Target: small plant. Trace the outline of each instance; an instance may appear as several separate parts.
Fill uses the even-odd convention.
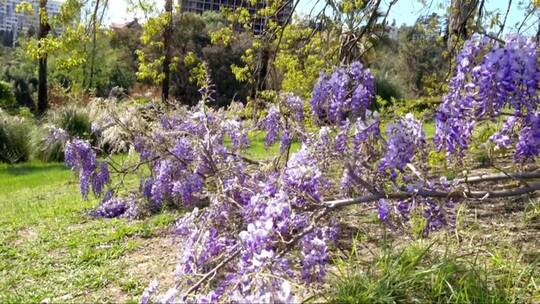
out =
[[[3,162],[12,164],[29,160],[31,154],[30,135],[32,128],[31,124],[27,119],[19,117],[14,117],[6,114],[0,111],[0,162]]]

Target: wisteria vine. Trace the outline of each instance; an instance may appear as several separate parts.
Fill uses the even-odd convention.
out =
[[[211,109],[206,105],[211,96],[209,86],[203,88],[203,100],[193,108],[152,105],[138,110],[146,122],[125,133],[132,136],[132,153],[138,154],[139,162],[131,166],[117,166],[112,162],[98,161],[94,150],[88,142],[76,139],[69,141],[66,150],[66,163],[80,174],[81,194],[86,197],[92,189],[95,195],[102,195],[101,203],[91,214],[102,217],[138,217],[147,210],[158,210],[167,205],[181,206],[189,211],[174,224],[180,251],[176,274],[176,284],[160,296],[158,282],[153,282],[143,293],[141,302],[289,302],[300,300],[325,278],[333,246],[339,235],[340,224],[331,215],[336,209],[359,203],[371,204],[381,222],[395,229],[407,224],[413,216],[425,219],[424,235],[454,223],[454,207],[463,199],[469,197],[517,195],[540,189],[537,183],[506,193],[476,192],[464,187],[461,180],[428,179],[426,162],[428,143],[420,121],[410,114],[382,127],[378,115],[368,110],[375,98],[374,79],[369,70],[357,62],[321,74],[308,105],[292,94],[282,94],[278,103],[269,107],[266,116],[257,123],[241,119],[242,106],[234,103],[228,111]],[[450,156],[465,155],[473,128],[482,120],[492,120],[511,110],[502,128],[492,139],[498,146],[508,148],[515,144],[515,158],[520,162],[538,157],[540,150],[540,122],[538,110],[538,89],[540,78],[536,46],[532,40],[514,36],[502,45],[489,40],[476,38],[466,43],[458,58],[456,75],[452,78],[449,90],[435,116],[437,126],[435,144]],[[280,153],[288,156],[269,163],[246,159],[244,152],[249,146],[248,133],[265,130],[265,146],[280,142]],[[144,166],[148,169],[140,181],[140,188],[120,197],[109,175],[109,165],[118,173],[125,175]],[[297,152],[290,154],[293,142],[301,146]],[[307,118],[315,122],[316,127],[306,127]]]

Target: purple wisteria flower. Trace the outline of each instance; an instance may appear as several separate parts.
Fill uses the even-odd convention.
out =
[[[410,162],[415,155],[425,144],[425,135],[422,129],[422,125],[418,120],[414,119],[413,115],[409,113],[402,119],[398,120],[395,124],[388,126],[386,133],[388,137],[386,153],[379,164],[379,170],[384,171],[388,169],[392,172],[394,169],[401,170]]]
[[[204,182],[200,175],[194,173],[186,177],[184,181],[179,181],[173,182],[172,191],[172,195],[180,198],[184,205],[188,206],[192,206],[198,202],[197,193],[201,192],[203,189]]]
[[[342,123],[336,136],[335,143],[335,151],[341,154],[342,154],[346,151],[347,147],[348,140],[348,136],[350,125],[351,125],[349,120],[347,119]]]
[[[283,97],[284,103],[284,104],[288,109],[292,115],[292,118],[296,120],[298,122],[303,122],[305,117],[304,116],[304,112],[303,103],[301,98],[292,94],[293,93],[288,93]]]
[[[436,114],[436,133],[434,139],[439,149],[445,149],[448,156],[461,156],[467,150],[470,137],[474,128],[480,121],[492,119],[500,115],[503,109],[512,109],[514,118],[507,120],[502,130],[491,138],[499,147],[509,147],[516,131],[520,133],[516,149],[515,158],[521,160],[529,159],[539,155],[535,148],[531,149],[526,153],[522,153],[521,147],[528,146],[523,140],[530,136],[522,134],[532,127],[535,112],[537,112],[539,104],[540,72],[538,65],[538,50],[535,40],[516,35],[508,37],[504,46],[487,38],[475,37],[466,42],[462,50],[458,55],[456,72],[450,83],[449,93],[444,97],[443,101]]]
[[[528,115],[526,120],[528,123],[521,131],[518,142],[516,146],[515,158],[518,160],[525,159],[533,159],[540,155],[540,112],[536,112]]]
[[[369,70],[364,68],[362,64],[358,62],[353,62],[348,68],[343,66],[336,69],[330,74],[322,73],[313,91],[310,104],[313,116],[318,124],[323,124],[327,123],[338,124],[349,118],[354,119],[358,117],[364,118],[367,109],[374,100],[375,94],[374,78],[371,74]]]
[[[90,212],[90,215],[94,217],[109,218],[116,218],[120,217],[133,219],[137,217],[139,213],[136,205],[136,201],[133,197],[119,198],[113,196],[112,192],[109,191],[110,195],[106,195],[100,203],[95,209]]]
[[[92,181],[92,189],[95,195],[98,196],[102,193],[105,186],[107,184],[110,182],[110,176],[107,162],[101,162],[99,165],[99,171],[95,171],[93,174]]]
[[[157,203],[162,203],[166,198],[170,196],[173,186],[173,165],[172,161],[168,160],[162,160],[157,168],[157,173],[153,182],[151,192],[151,196],[153,200]]]
[[[269,110],[267,116],[263,119],[262,124],[263,127],[266,132],[265,141],[265,146],[268,147],[277,141],[279,135],[280,127],[280,120],[281,114],[276,106],[272,106]]]
[[[385,199],[381,199],[378,203],[378,219],[383,222],[387,222],[389,218],[390,213],[388,201]]]
[[[76,139],[67,143],[65,151],[65,162],[71,169],[79,172],[80,192],[85,199],[88,195],[91,185],[94,185],[94,192],[101,193],[104,184],[109,182],[108,168],[102,166],[99,176],[96,177],[96,172],[98,165],[96,155],[88,141]]]

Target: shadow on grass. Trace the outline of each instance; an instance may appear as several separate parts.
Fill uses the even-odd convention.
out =
[[[27,164],[22,164],[0,167],[0,175],[16,176],[33,175],[31,174],[42,173],[64,171],[70,170],[62,163],[46,163],[37,165],[33,163],[29,163]]]

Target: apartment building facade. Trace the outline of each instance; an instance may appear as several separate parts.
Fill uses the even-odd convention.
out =
[[[25,0],[32,5],[34,10],[33,13],[23,12],[17,12],[16,9],[19,4],[23,2],[23,0],[0,0],[0,35],[2,39],[2,43],[7,46],[15,46],[18,38],[26,33],[33,30],[36,31],[39,24],[39,0]],[[59,14],[61,5],[60,1],[49,0],[47,3],[47,10],[49,17],[53,17]]]
[[[265,29],[266,19],[255,16],[257,11],[267,6],[266,0],[257,0],[254,6],[251,1],[247,0],[179,0],[182,11],[199,13],[201,14],[206,11],[220,11],[222,7],[228,8],[234,10],[237,8],[247,8],[252,16],[253,31],[256,35],[260,33]],[[275,19],[282,25],[288,22],[288,19],[293,9],[293,1],[284,0],[284,4],[282,8],[280,8]]]

